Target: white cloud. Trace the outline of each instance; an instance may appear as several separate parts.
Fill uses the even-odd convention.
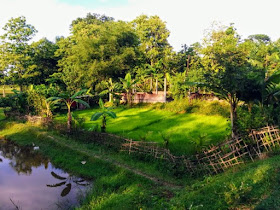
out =
[[[277,10],[280,6],[277,0],[268,0],[264,1],[258,0],[167,0],[129,0],[129,4],[125,6],[107,8],[91,9],[59,3],[55,0],[1,0],[0,15],[0,26],[4,25],[11,16],[15,17],[21,15],[26,16],[28,22],[34,25],[38,31],[37,39],[45,36],[52,40],[57,36],[61,35],[68,36],[70,22],[78,17],[83,17],[89,12],[104,14],[120,19],[129,21],[142,14],[155,15],[159,15],[163,20],[167,22],[167,28],[171,31],[170,42],[176,50],[179,50],[181,45],[185,43],[189,45],[202,39],[204,30],[208,28],[213,21],[219,21],[225,24],[234,23],[240,33],[244,38],[251,34],[262,33],[269,35],[274,39],[280,38],[280,27],[278,27],[278,21],[280,18],[280,14]]]

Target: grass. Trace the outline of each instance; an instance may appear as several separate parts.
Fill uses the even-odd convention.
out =
[[[217,115],[212,116],[193,113],[185,113],[181,114],[162,110],[157,110],[150,108],[117,108],[113,110],[118,116],[116,119],[108,119],[107,128],[107,132],[119,135],[136,140],[149,141],[157,142],[163,144],[164,142],[163,137],[169,139],[169,149],[176,154],[194,154],[196,146],[195,142],[202,138],[204,145],[214,144],[223,141],[229,134],[229,123],[225,117]],[[97,124],[101,125],[101,120],[95,121],[89,121],[92,114],[98,111],[98,109],[91,109],[89,110],[74,111],[73,115],[74,117],[83,118],[85,119],[84,128],[88,129]],[[62,121],[66,120],[65,115],[61,115],[55,119]]]
[[[208,177],[201,181],[196,182],[189,186],[179,193],[178,197],[174,198],[172,201],[172,205],[179,209],[189,208],[191,206],[195,207],[198,209],[270,209],[279,209],[280,203],[280,187],[279,183],[280,173],[279,175],[280,167],[280,156],[276,156],[269,159],[236,167],[222,174],[212,177]]]
[[[5,88],[5,92],[7,96],[10,95],[14,94],[12,90],[14,89],[19,90],[19,87],[17,86],[10,85],[6,85]],[[2,97],[3,93],[3,86],[0,86],[0,94]]]
[[[113,165],[105,161],[93,157],[83,149],[83,145],[74,141],[47,131],[39,127],[20,123],[2,123],[1,127],[4,128],[0,133],[0,135],[12,140],[21,145],[32,145],[33,142],[40,147],[40,152],[51,159],[52,163],[57,167],[61,168],[73,174],[93,180],[94,183],[93,188],[89,193],[81,208],[82,209],[153,209],[161,209],[166,207],[167,203],[168,197],[162,194],[167,190],[163,187],[159,186],[149,180],[134,174],[122,168]],[[58,142],[53,141],[53,139],[49,138],[50,135],[57,139]],[[80,163],[84,160],[88,162],[84,166]],[[71,147],[64,146],[69,143],[75,146]]]
[[[79,209],[254,209],[278,209],[280,204],[280,172],[280,156],[275,152],[274,156],[265,160],[261,160],[235,167],[224,173],[214,176],[207,176],[180,182],[185,186],[181,189],[176,189],[160,186],[154,183],[149,180],[134,174],[120,167],[117,167],[105,161],[91,157],[91,154],[102,154],[106,157],[121,159],[123,155],[113,154],[110,151],[98,146],[77,141],[73,139],[64,137],[40,127],[27,124],[2,121],[0,135],[12,140],[22,145],[29,145],[33,142],[40,147],[40,152],[49,157],[56,166],[64,169],[74,174],[92,179],[94,182],[93,188]],[[130,157],[134,160],[130,161],[123,160],[129,165],[137,168],[141,166],[139,159]],[[151,162],[146,162],[147,167],[152,167]],[[83,165],[79,162],[86,160],[87,164]],[[57,140],[55,141],[47,136],[52,136]],[[154,173],[153,170],[151,169],[148,173]],[[175,175],[172,179],[179,179]]]

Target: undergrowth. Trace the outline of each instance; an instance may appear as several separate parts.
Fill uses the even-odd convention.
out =
[[[49,157],[54,165],[74,174],[92,179],[94,183],[92,190],[82,204],[81,209],[254,209],[277,209],[280,204],[280,185],[279,181],[280,175],[280,156],[275,156],[271,158],[244,165],[240,165],[216,176],[202,176],[195,179],[191,179],[185,180],[171,173],[168,176],[186,186],[182,189],[174,189],[160,186],[148,180],[109,163],[92,157],[87,154],[103,154],[107,157],[114,158],[141,170],[145,168],[147,173],[154,173],[155,177],[160,171],[156,172],[156,168],[149,171],[149,167],[153,168],[153,163],[147,160],[141,161],[137,158],[126,156],[127,158],[121,155],[102,148],[93,144],[77,141],[33,125],[14,122],[5,123],[2,121],[0,135],[12,140],[22,145],[29,145],[34,143],[40,147],[40,152]],[[87,161],[85,165],[81,165],[81,161]],[[49,135],[53,136],[57,141],[48,137]]]

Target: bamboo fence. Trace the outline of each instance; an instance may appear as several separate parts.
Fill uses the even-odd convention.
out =
[[[197,154],[192,156],[176,156],[171,153],[169,149],[162,148],[158,143],[152,142],[135,141],[111,134],[100,133],[95,136],[99,143],[115,148],[121,151],[126,152],[130,155],[134,153],[139,154],[148,155],[156,159],[167,161],[172,164],[184,167],[185,171],[190,174],[216,174],[224,171],[232,167],[243,163],[247,161],[253,161],[256,159],[260,159],[264,157],[266,153],[271,152],[275,149],[280,148],[280,139],[278,127],[272,126],[268,126],[257,130],[252,130],[250,134],[247,138],[243,137],[237,137],[217,145],[211,145]]]

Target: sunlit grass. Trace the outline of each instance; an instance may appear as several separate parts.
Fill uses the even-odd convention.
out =
[[[39,127],[35,127],[29,124],[22,124],[11,122],[4,124],[2,120],[0,135],[13,140],[22,145],[30,145],[33,143],[41,147],[39,151],[49,157],[55,165],[80,176],[91,178],[94,180],[94,185],[80,209],[189,209],[278,209],[280,204],[280,186],[279,182],[280,174],[280,157],[273,153],[276,156],[263,160],[257,160],[254,162],[240,165],[218,175],[208,176],[202,176],[196,179],[189,180],[192,182],[182,183],[185,187],[177,190],[161,187],[145,179],[128,172],[121,168],[113,166],[107,162],[93,158],[89,155],[98,152],[98,148],[92,147],[90,145],[65,137],[56,135]],[[138,159],[133,159],[134,167],[137,167]],[[58,141],[54,142],[48,135],[54,136]],[[80,164],[81,160],[87,160],[87,165]],[[110,157],[110,152],[104,151],[108,153],[105,157]],[[72,145],[70,148],[64,145]],[[90,151],[85,153],[86,149]]]
[[[12,90],[14,89],[18,90],[21,89],[17,86],[10,85],[6,85],[5,88],[5,93],[6,95],[10,95],[14,94]],[[0,94],[2,97],[3,93],[3,85],[0,85]]]
[[[259,161],[238,167],[216,176],[208,177],[202,181],[198,181],[187,187],[180,193],[180,195],[172,200],[172,205],[177,206],[177,208],[187,209],[191,207],[198,209],[278,209],[280,204],[279,199],[280,194],[279,179],[279,169],[280,167],[279,156],[277,156],[263,161]]]
[[[128,109],[122,108],[117,108],[113,110],[117,115],[117,119],[112,119],[108,118],[107,127],[107,132],[119,135],[136,140],[151,141],[160,143],[164,142],[163,137],[169,139],[169,149],[173,152],[179,154],[189,154],[194,152],[195,145],[194,143],[198,138],[203,138],[204,144],[207,145],[223,141],[229,133],[229,123],[226,118],[218,115],[213,116],[203,115],[192,113],[179,114],[167,111],[144,108],[132,108]],[[101,120],[95,121],[89,121],[92,114],[98,111],[98,109],[92,109],[90,110],[74,111],[74,117],[84,118],[85,120],[84,128],[88,129],[97,124],[101,125]],[[66,120],[65,116],[56,117],[57,120]]]

